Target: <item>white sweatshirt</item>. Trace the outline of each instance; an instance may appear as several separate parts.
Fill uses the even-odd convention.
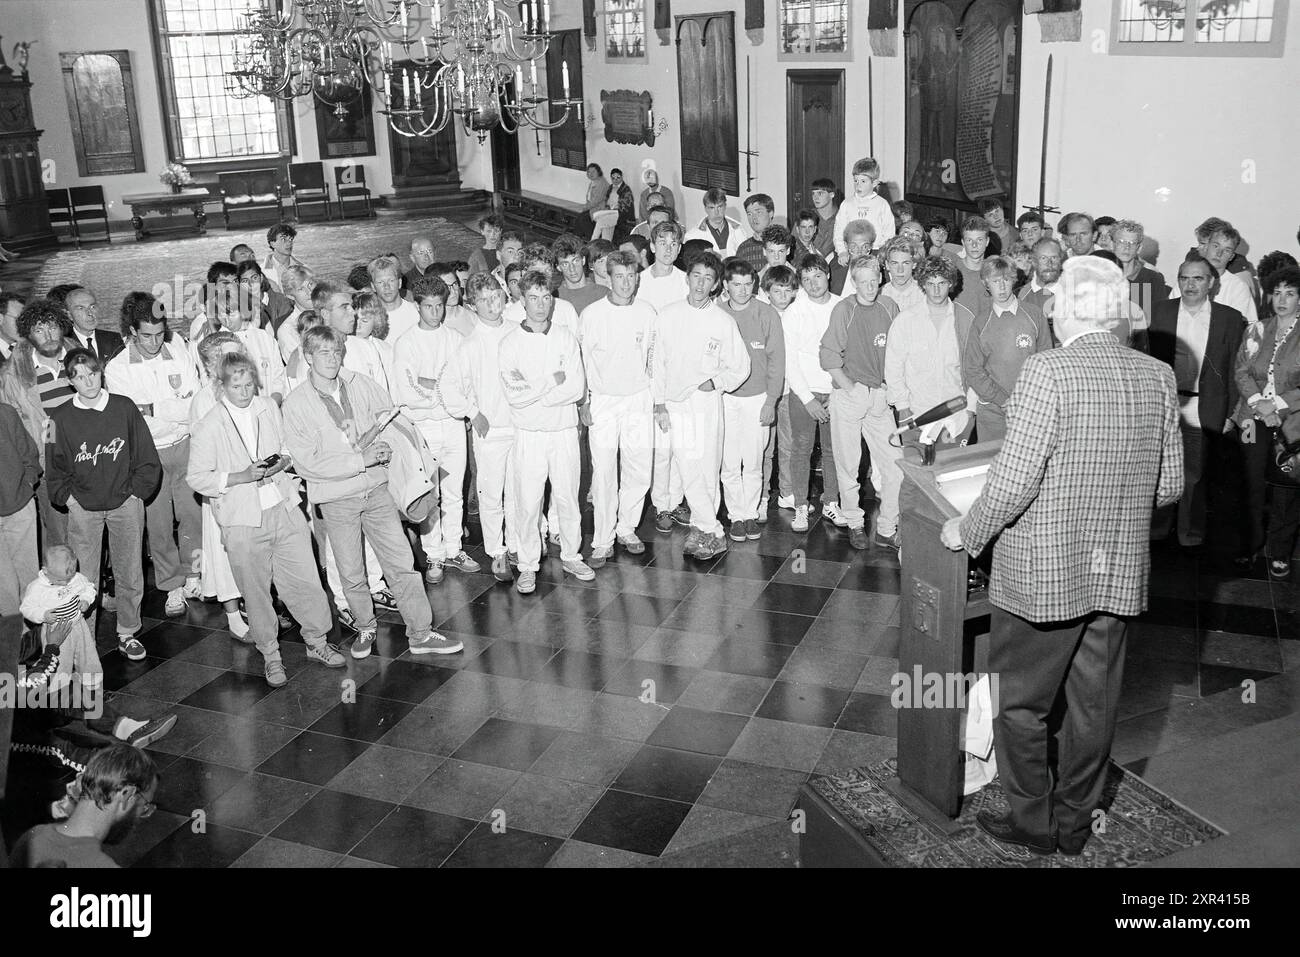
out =
[[[516,430],[552,432],[576,427],[578,422],[577,404],[585,396],[586,382],[577,338],[567,329],[552,322],[547,333],[534,332],[516,324],[501,342],[498,354],[501,377]],[[557,370],[565,373],[565,381],[558,385],[554,377]]]
[[[685,272],[675,268],[672,272],[662,277],[656,277],[650,268],[640,274],[636,300],[648,303],[661,313],[668,305],[687,298],[688,290]]]
[[[833,238],[837,255],[843,256],[847,254],[847,246],[843,237],[844,230],[854,220],[866,220],[872,224],[876,232],[873,249],[878,249],[887,241],[896,235],[893,212],[890,203],[880,195],[874,192],[863,198],[855,193],[847,197],[841,205],[835,219]]]
[[[786,346],[786,377],[788,388],[804,405],[810,401],[815,393],[829,394],[832,389],[832,380],[829,372],[820,367],[820,345],[828,327],[831,315],[840,298],[832,294],[824,304],[817,304],[801,291],[782,314],[782,322]]]
[[[401,299],[397,307],[387,312],[389,328],[386,340],[395,343],[404,334],[417,326],[420,320],[418,307],[411,301]]]
[[[149,360],[142,356],[134,342],[128,342],[127,346],[109,362],[105,371],[105,386],[108,392],[124,395],[137,405],[152,406],[151,414],[144,415],[156,448],[162,449],[175,445],[189,436],[189,407],[200,386],[197,373],[183,344],[178,342],[164,343],[158,355]]]
[[[377,383],[385,393],[391,393],[390,384],[394,358],[393,347],[388,341],[377,339],[372,336],[363,338],[351,334],[347,339],[343,367],[366,376]]]
[[[695,308],[686,299],[665,308],[658,316],[658,327],[652,358],[652,391],[656,405],[669,401],[683,401],[710,379],[719,392],[729,392],[739,387],[750,375],[749,352],[734,320],[728,312],[711,300],[704,308]]]
[[[478,325],[477,316],[473,311],[461,305],[447,307],[443,322],[446,326],[465,338],[472,334]]]
[[[500,343],[518,325],[504,320],[495,328],[479,321],[470,336],[464,340],[457,351],[456,360],[449,368],[442,393],[448,409],[455,416],[472,420],[481,412],[487,419],[492,429],[513,429],[511,410],[502,381],[499,355]]]
[[[551,315],[552,325],[564,328],[576,339],[578,334],[578,315],[572,303],[556,297]],[[506,305],[503,315],[505,319],[517,326],[522,326],[526,316],[523,299]]]
[[[594,394],[616,396],[633,395],[651,387],[650,362],[657,325],[657,312],[650,304],[637,300],[625,306],[617,306],[606,297],[589,305],[579,317],[579,337],[590,391]]]
[[[461,336],[445,325],[440,325],[437,329],[429,330],[416,326],[394,342],[394,362],[391,380],[391,392],[394,402],[408,406],[410,418],[415,421],[439,421],[452,417],[444,403],[440,386],[443,378],[463,340]],[[418,383],[420,378],[434,380],[435,386],[426,387]]]

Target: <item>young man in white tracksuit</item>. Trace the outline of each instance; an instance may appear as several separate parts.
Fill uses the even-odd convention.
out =
[[[865,438],[871,461],[871,480],[881,500],[875,531],[883,547],[891,544],[898,528],[902,449],[890,443],[895,424],[884,386],[884,365],[889,330],[900,309],[892,299],[881,295],[882,276],[878,257],[860,256],[850,263],[850,280],[855,292],[836,304],[820,346],[820,363],[833,379],[829,407],[838,483],[840,511],[848,524],[850,547],[861,550],[868,546],[864,512],[859,503],[860,441]]]
[[[519,546],[516,521],[515,481],[513,452],[515,433],[510,407],[502,384],[499,351],[501,341],[519,325],[502,318],[507,296],[491,272],[471,275],[466,292],[467,301],[475,311],[477,326],[461,344],[445,378],[442,394],[451,415],[469,419],[474,453],[478,465],[476,481],[484,549],[492,560],[492,572],[499,581],[512,580],[511,561],[517,561]]]
[[[606,297],[591,304],[579,315],[579,334],[590,397],[580,411],[588,425],[592,464],[593,537],[589,564],[600,569],[613,554],[615,540],[631,554],[643,554],[645,547],[636,533],[650,485],[653,456],[653,397],[651,393],[650,359],[654,345],[657,315],[653,306],[636,299],[638,272],[635,254],[616,250],[606,260],[612,287]]]
[[[681,226],[673,221],[656,224],[651,233],[656,262],[640,274],[636,300],[647,303],[659,312],[672,303],[684,300],[688,291],[685,272],[676,265],[681,250],[683,234]],[[655,429],[651,498],[656,514],[656,528],[663,533],[671,532],[674,524],[689,525],[690,516],[689,509],[684,503],[680,469],[672,460],[670,443],[667,434]]]
[[[546,484],[549,478],[557,518],[563,570],[581,581],[594,580],[595,572],[581,559],[581,516],[578,499],[580,472],[577,406],[586,393],[586,382],[577,337],[551,320],[554,302],[547,274],[531,270],[521,281],[526,318],[503,338],[499,348],[500,373],[515,429],[514,456],[516,496],[516,527],[519,531],[519,573],[515,588],[523,595],[535,591],[541,555],[541,537],[538,530]]]
[[[408,415],[418,426],[431,453],[439,460],[439,511],[429,516],[420,535],[426,558],[425,580],[434,585],[442,580],[444,565],[468,573],[477,572],[480,566],[462,548],[463,522],[463,487],[467,454],[464,420],[448,411],[441,390],[442,380],[453,362],[464,337],[443,324],[449,289],[438,276],[427,276],[415,283],[413,293],[421,317],[417,326],[401,336],[394,344],[393,399],[408,408]]]
[[[704,252],[691,259],[687,269],[688,297],[665,308],[660,315],[652,366],[656,426],[668,435],[673,458],[680,470],[686,498],[691,510],[692,529],[683,550],[701,560],[715,556],[727,549],[727,538],[717,516],[719,505],[719,478],[723,439],[722,394],[740,386],[750,375],[750,356],[733,317],[713,300],[712,294],[722,272],[722,262],[713,252]]]
[[[725,282],[728,299],[723,305],[733,318],[749,353],[751,373],[740,387],[722,397],[724,425],[721,477],[724,499],[731,525],[730,536],[733,541],[756,540],[760,538],[758,522],[760,504],[763,494],[764,460],[785,382],[785,351],[781,317],[774,307],[755,298],[757,272],[750,263],[738,257],[726,261]]]

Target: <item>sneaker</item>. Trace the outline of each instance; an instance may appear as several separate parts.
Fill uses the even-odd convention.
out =
[[[142,727],[138,728],[127,737],[126,743],[136,748],[141,749],[145,748],[163,737],[171,731],[177,722],[177,715],[173,714],[148,720]]]
[[[794,496],[792,495],[779,496],[777,500],[777,507],[783,509],[795,509]]]
[[[684,502],[676,507],[671,513],[674,522],[679,525],[685,526],[689,526],[691,521],[691,511],[689,505]]]
[[[1274,560],[1269,562],[1269,571],[1270,577],[1276,580],[1283,580],[1288,578],[1291,570],[1289,561],[1278,561]]]
[[[572,575],[580,581],[590,581],[595,579],[595,572],[587,563],[580,559],[562,562],[562,568],[565,573]]]
[[[867,549],[869,544],[866,532],[864,526],[849,528],[849,544],[851,548],[858,550],[863,550]]]
[[[683,545],[683,553],[687,555],[694,555],[699,547],[701,538],[703,533],[696,529],[692,528],[687,537]]]
[[[337,609],[337,615],[339,623],[345,628],[354,633],[358,631],[355,615],[347,607]]]
[[[874,543],[877,547],[888,548],[898,551],[901,547],[901,543],[899,535],[897,531],[892,535],[886,537],[877,531],[874,536]]]
[[[185,615],[187,607],[183,587],[178,587],[168,591],[165,606],[165,613],[167,617],[179,617]]]
[[[526,595],[534,592],[536,588],[536,573],[532,571],[520,571],[518,578],[516,580],[516,588],[518,593]]]
[[[295,627],[295,621],[289,615],[282,613],[277,613],[277,621],[278,631],[281,633],[288,631]]]
[[[729,549],[726,536],[722,534],[714,535],[702,534],[694,556],[697,560],[707,560],[715,557],[725,552]]]
[[[792,531],[799,532],[807,532],[809,527],[809,507],[806,503],[795,508],[795,514],[791,524]]]
[[[823,507],[822,513],[824,517],[831,521],[837,528],[848,528],[848,522],[837,504],[828,502]]]
[[[439,584],[443,579],[444,575],[442,562],[438,560],[428,560],[426,565],[425,576],[425,581],[430,584]]]
[[[268,659],[264,661],[264,673],[267,683],[273,688],[283,686],[287,681],[287,674],[282,661],[279,657],[272,659]]]
[[[744,521],[737,520],[731,523],[729,535],[732,540],[739,542],[743,542],[747,540]]]
[[[306,645],[306,657],[310,660],[315,660],[329,668],[339,668],[345,666],[346,660],[334,644],[323,643],[318,645]]]
[[[479,505],[477,497],[471,497],[467,503],[467,511],[469,515],[474,516],[478,515],[480,511]]]
[[[751,519],[745,521],[744,525],[746,538],[751,541],[759,540],[761,537],[761,532],[757,525],[763,519]]]
[[[590,556],[587,563],[592,569],[598,569],[604,567],[609,559],[613,556],[614,550],[612,546],[594,547],[591,549]]]
[[[629,554],[638,555],[645,553],[645,545],[635,534],[627,536],[618,536],[617,543],[623,547]]]
[[[118,635],[118,651],[130,660],[135,661],[143,660],[146,656],[146,651],[143,645],[135,635]]]
[[[674,523],[671,511],[658,511],[656,515],[655,525],[657,530],[662,533],[666,533],[671,532]]]
[[[351,657],[358,659],[366,658],[371,654],[373,646],[377,636],[375,630],[360,631],[352,644],[350,650]]]
[[[386,611],[396,611],[398,606],[395,598],[392,594],[390,590],[385,588],[372,593],[372,603],[375,608]]]
[[[481,567],[479,563],[462,550],[453,557],[446,559],[443,563],[444,566],[454,569],[463,573],[474,573],[480,571]]]
[[[463,650],[463,642],[459,640],[445,637],[435,632],[430,632],[424,639],[408,641],[408,649],[411,654],[452,654]]]
[[[499,581],[503,582],[507,582],[511,581],[513,576],[510,565],[508,554],[503,554],[494,558],[491,566],[494,577]]]
[[[28,668],[20,684],[21,687],[30,688],[38,688],[47,686],[51,678],[58,668],[60,657],[56,648],[49,646],[55,650],[43,652],[39,658]]]
[[[186,579],[181,592],[186,600],[202,600],[202,583],[200,577],[192,577]]]

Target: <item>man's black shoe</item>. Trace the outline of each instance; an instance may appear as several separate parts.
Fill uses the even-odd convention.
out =
[[[1021,831],[1012,823],[1009,817],[1000,817],[988,811],[979,811],[976,816],[976,822],[980,829],[998,841],[1024,847],[1034,853],[1044,855],[1052,854],[1056,846],[1055,840],[1049,837],[1045,839],[1036,838]]]
[[[1069,856],[1077,856],[1081,855],[1090,836],[1088,832],[1082,834],[1068,835],[1057,834],[1057,850],[1062,854]]]

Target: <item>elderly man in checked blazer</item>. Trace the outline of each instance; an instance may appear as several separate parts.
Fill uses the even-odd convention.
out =
[[[1146,611],[1149,566],[1149,528],[1153,508],[1175,503],[1183,489],[1183,454],[1175,379],[1169,365],[1126,347],[1109,332],[1127,313],[1128,287],[1120,268],[1096,256],[1069,259],[1056,286],[1055,322],[1063,347],[1038,353],[1026,360],[1007,407],[1008,432],[981,494],[965,516],[947,522],[941,536],[948,547],[978,555],[992,543],[990,670],[999,675],[1000,709],[993,722],[999,772],[1011,810],[1009,819],[981,811],[976,822],[994,838],[1042,853],[1080,854],[1102,794],[1119,699],[1127,618]],[[1062,685],[1067,703],[1055,781],[1048,763],[1048,713]]]

